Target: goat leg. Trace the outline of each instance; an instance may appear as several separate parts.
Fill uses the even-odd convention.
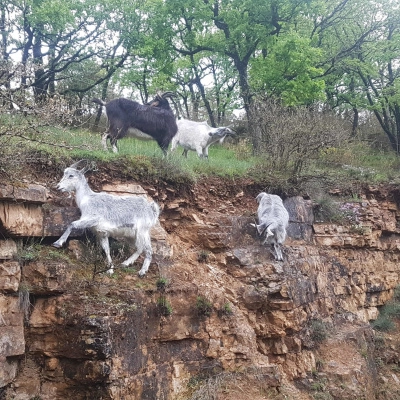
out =
[[[107,261],[109,268],[107,271],[108,274],[111,275],[114,273],[114,267],[110,254],[109,240],[107,235],[105,234],[101,236],[99,236],[99,242],[105,253],[107,260]]]
[[[141,269],[139,272],[139,276],[144,276],[148,270],[152,259],[152,251],[150,235],[149,233],[140,239],[137,236],[135,246],[136,244],[136,252],[121,264],[126,267],[134,263],[139,256],[144,250],[145,254],[145,258]]]
[[[72,224],[70,224],[67,228],[65,232],[63,234],[57,241],[52,244],[53,247],[60,248],[63,246],[70,234],[72,230]]]
[[[107,151],[108,150],[107,145],[107,140],[109,137],[109,132],[107,131],[103,133],[102,138],[102,144],[105,151]]]
[[[62,247],[68,238],[70,234],[73,229],[77,229],[81,230],[93,227],[97,224],[97,220],[81,219],[73,222],[68,226],[66,230],[63,234],[57,241],[52,244],[53,247],[60,248]]]
[[[279,243],[274,243],[274,247],[276,255],[276,260],[279,261],[283,261],[283,257],[281,247]]]

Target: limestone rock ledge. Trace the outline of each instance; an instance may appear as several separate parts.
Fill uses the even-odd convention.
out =
[[[377,317],[379,307],[389,300],[399,282],[400,254],[399,209],[394,201],[368,199],[343,205],[354,210],[352,223],[341,226],[315,222],[310,201],[297,197],[284,201],[290,213],[289,237],[284,247],[285,262],[275,262],[268,248],[261,245],[251,225],[254,217],[224,213],[223,209],[202,211],[185,199],[165,199],[162,223],[152,233],[155,256],[148,275],[141,280],[132,272],[122,272],[115,278],[95,274],[87,265],[80,242],[70,241],[69,249],[54,255],[45,240],[60,235],[68,224],[80,215],[73,203],[64,208],[51,202],[46,195],[29,197],[28,193],[2,189],[0,193],[0,223],[4,238],[0,242],[0,386],[6,394],[22,400],[38,396],[44,400],[73,399],[173,399],[185,391],[190,378],[257,366],[270,387],[279,387],[283,380],[306,380],[317,365],[318,352],[310,332],[311,321],[319,320],[338,328],[337,344],[362,336],[365,340],[358,346],[370,347],[372,332],[366,323]],[[45,238],[41,256],[32,259],[22,258],[19,252],[20,240],[34,237]],[[359,396],[358,387],[349,385],[355,377],[335,360],[324,366],[324,374],[341,374],[351,389],[347,394],[334,387],[341,396]],[[113,193],[147,195],[138,185],[121,184],[104,188]],[[369,384],[374,371],[364,366],[365,360],[357,357],[360,385],[373,390]],[[160,274],[170,282],[165,291],[157,291],[156,281]],[[202,315],[197,304],[200,297],[212,305],[208,313]],[[159,309],[160,299],[171,304],[173,314],[165,315]],[[169,219],[171,234],[161,227]]]

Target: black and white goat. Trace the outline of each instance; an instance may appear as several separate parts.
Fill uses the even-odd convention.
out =
[[[123,267],[134,263],[137,258],[144,252],[145,258],[139,275],[143,276],[148,270],[152,257],[152,252],[150,232],[151,228],[157,223],[160,211],[158,206],[154,201],[150,202],[142,196],[117,196],[102,192],[95,192],[91,190],[84,175],[87,169],[78,170],[78,162],[65,169],[64,174],[57,187],[61,191],[70,193],[75,192],[76,202],[81,212],[81,217],[69,225],[64,233],[53,245],[58,248],[62,247],[73,229],[91,229],[96,235],[107,257],[108,273],[112,274],[114,270],[109,247],[109,237],[132,239],[136,248],[136,252],[122,263]]]
[[[178,131],[176,135],[172,138],[171,151],[175,150],[176,146],[179,145],[184,147],[183,154],[186,158],[189,150],[196,151],[200,158],[208,158],[208,150],[211,144],[218,142],[222,143],[227,135],[235,135],[234,131],[227,127],[212,128],[207,122],[198,122],[185,119],[181,119],[177,121]]]
[[[279,261],[283,261],[281,246],[284,242],[286,238],[286,231],[289,221],[289,214],[285,207],[284,207],[282,199],[277,195],[261,192],[256,198],[259,205],[257,212],[259,224],[251,224],[257,228],[258,233],[261,237],[265,237],[262,244],[268,243],[273,244],[275,251],[275,259]]]
[[[108,120],[108,128],[102,137],[103,146],[107,151],[107,139],[109,139],[114,152],[118,152],[117,141],[122,138],[127,136],[136,138],[142,140],[155,140],[165,155],[166,155],[169,144],[177,132],[177,127],[176,120],[167,98],[175,95],[171,92],[166,92],[162,94],[157,94],[153,100],[143,105],[137,102],[123,98],[117,98],[106,103],[100,99],[96,98],[92,99],[92,101],[105,107]]]

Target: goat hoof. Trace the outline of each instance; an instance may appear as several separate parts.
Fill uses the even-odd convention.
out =
[[[51,245],[56,248],[61,248],[62,246],[62,245],[56,242],[55,242]]]
[[[106,272],[108,275],[112,275],[114,272],[114,270],[115,269],[111,268],[106,271]]]

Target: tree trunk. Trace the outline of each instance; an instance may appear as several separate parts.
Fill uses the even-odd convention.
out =
[[[35,67],[34,75],[35,79],[32,85],[34,93],[35,103],[39,104],[45,101],[47,93],[47,83],[44,77],[45,73],[43,66],[42,46],[42,42],[41,37],[37,34],[34,41],[32,49],[33,55],[33,60]]]
[[[102,106],[100,106],[97,111],[96,117],[94,123],[93,127],[96,131],[98,129],[102,113]],[[102,90],[101,99],[104,100],[106,99],[107,95],[108,88],[109,84],[109,79],[105,81],[104,81],[102,86]]]

